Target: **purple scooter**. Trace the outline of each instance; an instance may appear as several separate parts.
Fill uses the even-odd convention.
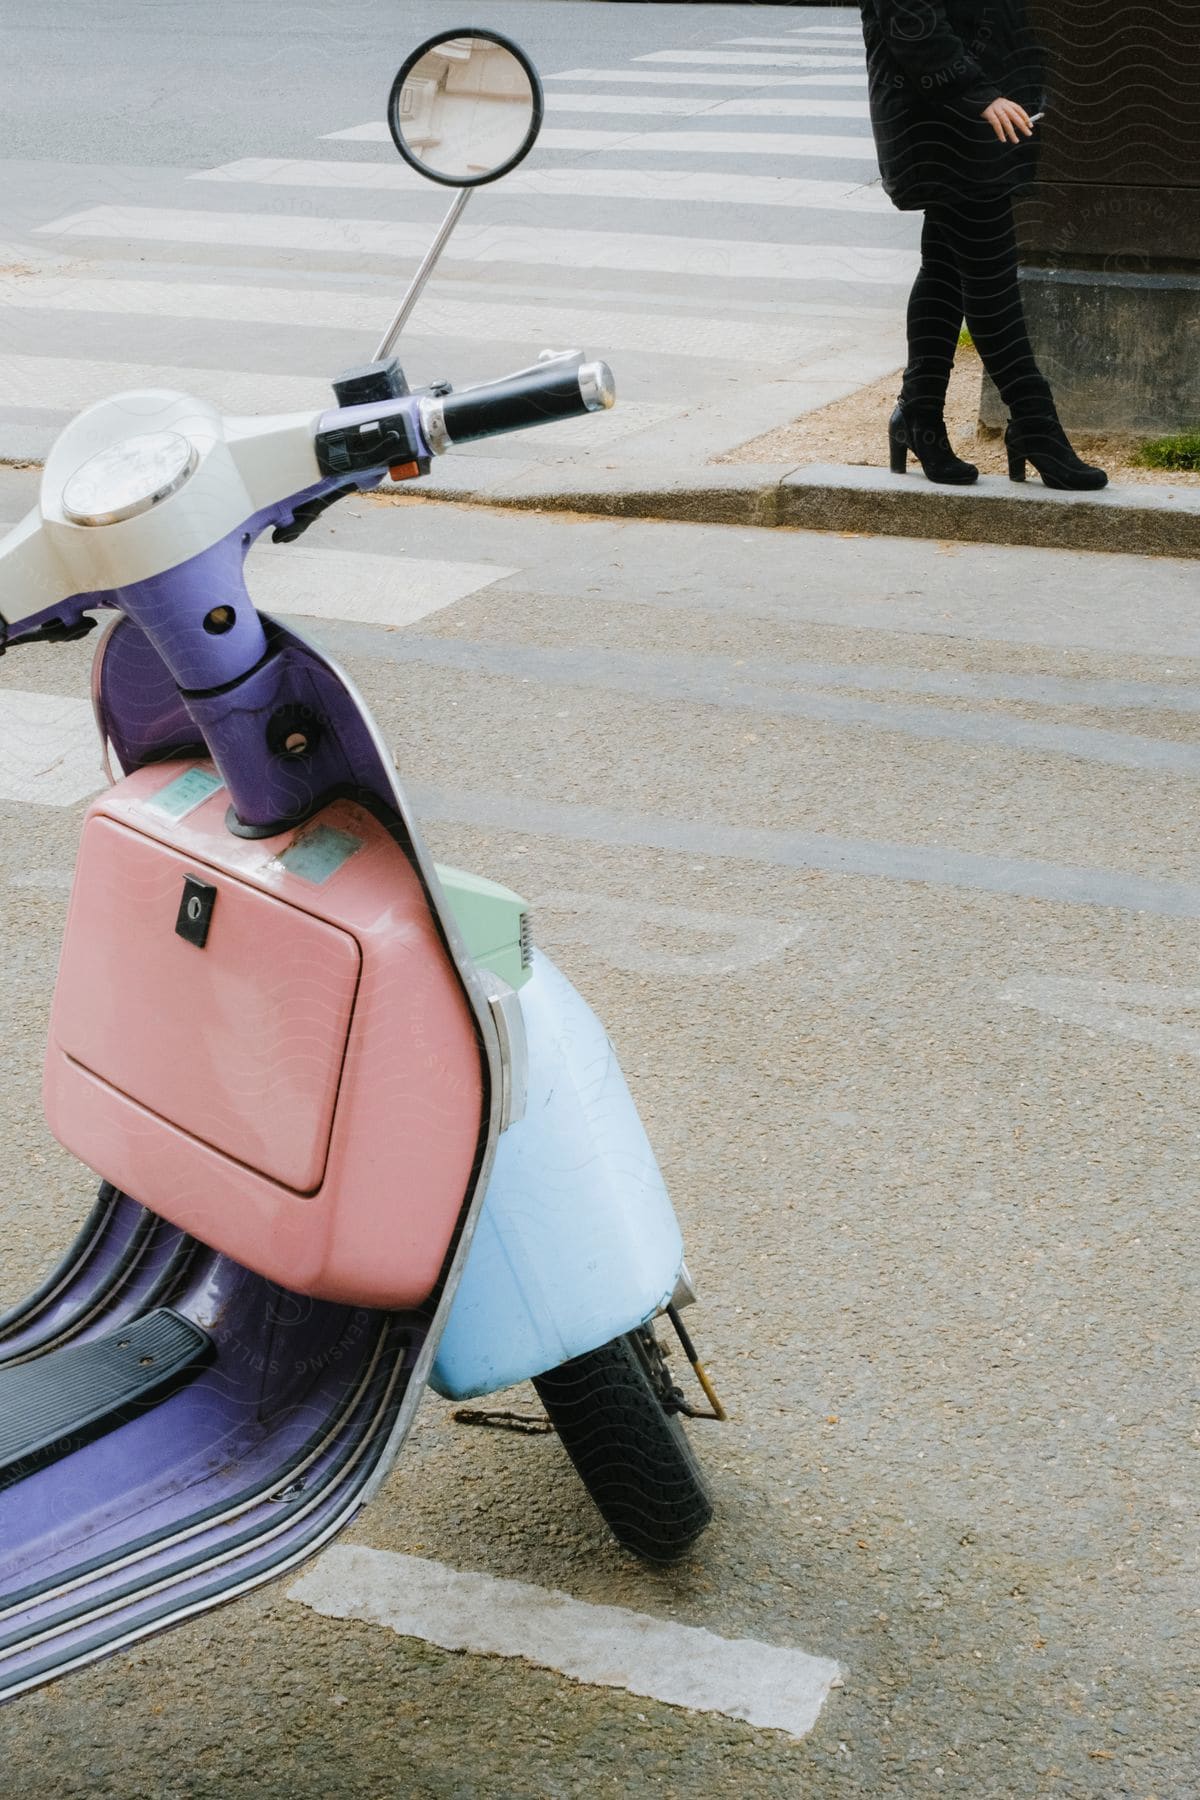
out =
[[[532,1377],[569,1455],[621,1543],[652,1558],[678,1557],[707,1525],[712,1503],[679,1417],[696,1413],[673,1383],[652,1321],[667,1314],[719,1418],[721,1412],[677,1312],[692,1296],[674,1214],[604,1031],[560,974],[530,950],[524,905],[506,888],[433,865],[366,707],[337,666],[292,630],[256,612],[242,576],[247,548],[265,531],[288,544],[339,498],[423,473],[451,445],[600,410],[614,401],[609,369],[569,352],[487,386],[410,392],[390,350],[471,187],[514,166],[531,146],[542,114],[537,76],[516,46],[483,31],[423,44],[397,76],[388,113],[408,160],[460,193],[373,362],[342,377],[331,410],[262,419],[232,418],[183,393],[143,389],[95,405],[68,425],[48,456],[38,504],[0,548],[0,649],[77,639],[114,611],[95,660],[92,695],[112,781],[85,816],[51,1019],[43,1092],[50,1129],[103,1180],[78,1239],[39,1289],[0,1320],[0,1700],[284,1574],[331,1540],[381,1484],[427,1385],[461,1398]]]

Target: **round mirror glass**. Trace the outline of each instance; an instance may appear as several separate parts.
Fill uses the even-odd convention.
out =
[[[466,188],[494,180],[521,161],[536,140],[543,116],[542,90],[536,71],[518,46],[492,32],[474,31],[429,40],[412,53],[398,72],[389,97],[388,124],[400,154],[425,176],[447,185]]]

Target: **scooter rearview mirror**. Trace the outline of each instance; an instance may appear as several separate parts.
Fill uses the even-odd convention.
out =
[[[399,68],[390,92],[387,111],[390,133],[402,157],[424,177],[458,191],[370,364],[353,373],[358,394],[364,375],[386,386],[394,379],[384,368],[474,188],[496,180],[518,165],[531,149],[541,129],[544,108],[541,82],[533,65],[520,47],[496,32],[472,28],[434,37],[417,47]],[[383,398],[385,392],[363,391],[362,398]]]
[[[536,141],[543,119],[543,94],[538,74],[524,52],[511,41],[491,31],[473,30],[432,38],[413,51],[398,71],[389,96],[387,122],[399,153],[411,166],[436,183],[461,188],[477,187],[500,178],[523,160]]]

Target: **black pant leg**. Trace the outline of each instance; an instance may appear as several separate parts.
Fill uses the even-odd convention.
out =
[[[1017,250],[1011,198],[968,198],[950,207],[938,207],[937,216],[958,269],[965,318],[986,369],[1009,410],[1043,410],[1050,401],[1050,389],[1037,364],[1029,339],[1017,277]]]
[[[957,262],[949,235],[942,221],[927,212],[922,232],[921,263],[909,300],[907,316],[908,361],[904,373],[900,399],[918,410],[942,413],[964,315],[963,298]]]

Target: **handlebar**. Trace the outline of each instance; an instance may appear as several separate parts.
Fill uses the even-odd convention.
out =
[[[615,402],[615,386],[611,370],[601,361],[586,363],[574,354],[552,359],[499,380],[445,395],[422,397],[419,408],[422,431],[431,450],[437,455],[456,445],[610,408]]]
[[[214,442],[225,441],[201,505],[192,505],[186,481],[168,497],[149,492],[122,527],[123,543],[98,558],[95,567],[105,584],[85,580],[91,566],[79,542],[69,558],[59,554],[63,522],[43,513],[41,503],[4,537],[0,552],[0,598],[17,597],[19,605],[41,597],[41,609],[12,622],[0,611],[0,654],[19,643],[69,641],[95,627],[88,610],[117,604],[132,613],[135,592],[177,565],[181,567],[275,526],[276,541],[292,541],[335,499],[377,485],[385,469],[405,478],[428,471],[430,457],[460,444],[611,408],[616,390],[609,366],[572,351],[553,355],[501,379],[457,392],[437,388],[328,410],[276,418],[223,420],[212,406],[156,390],[117,397],[87,413],[94,435],[96,414],[110,411],[108,452],[119,452],[128,435],[129,402],[152,401],[160,424],[164,399],[175,409],[171,421],[185,434],[196,408],[210,415]],[[65,455],[72,468],[71,425],[50,455],[42,490]],[[66,526],[72,538],[108,528],[109,520],[96,517]],[[176,515],[169,535],[152,508],[160,498]],[[241,658],[241,630],[213,640]],[[190,672],[180,685],[193,687],[218,684],[191,678]],[[187,558],[179,558],[179,532],[191,547]],[[249,495],[254,511],[247,521],[243,509]],[[261,635],[252,607],[245,617]],[[179,623],[190,645],[197,633]],[[311,479],[314,457],[320,480]],[[165,616],[158,597],[156,619]]]
[[[427,473],[429,456],[443,454],[453,446],[610,408],[615,402],[615,385],[610,368],[602,361],[585,362],[581,351],[546,356],[538,363],[495,381],[457,391],[442,386],[410,395],[345,406],[320,416],[314,438],[318,464],[323,476],[338,478],[401,466],[410,474]]]

